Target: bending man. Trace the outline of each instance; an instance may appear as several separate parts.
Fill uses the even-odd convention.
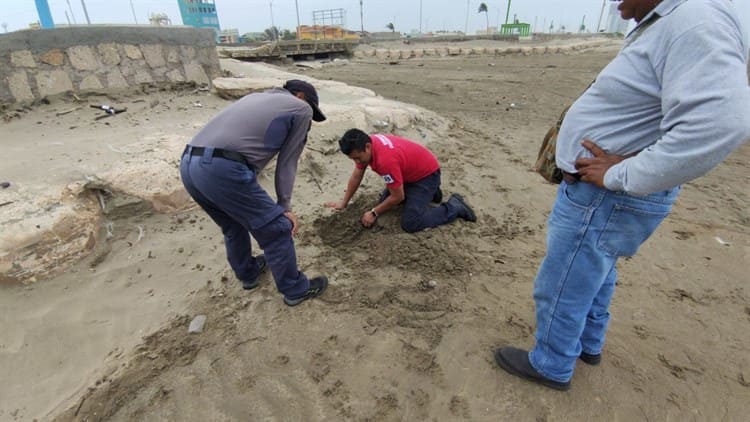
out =
[[[321,276],[309,280],[298,268],[293,239],[298,230],[298,222],[291,206],[292,192],[299,158],[306,142],[312,119],[318,122],[326,119],[318,107],[318,96],[313,86],[301,80],[289,80],[284,86],[244,97],[212,119],[192,140],[183,153],[180,168],[183,184],[192,197],[222,229],[229,264],[246,290],[258,287],[258,277],[268,264],[286,305],[293,306],[323,293],[328,283],[327,277]],[[277,154],[275,185],[277,201],[273,200],[258,183],[257,174]],[[249,231],[266,254],[252,257]]]

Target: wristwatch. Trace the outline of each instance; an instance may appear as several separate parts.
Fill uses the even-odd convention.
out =
[[[378,218],[378,214],[375,210],[375,208],[374,208],[370,210],[370,212],[376,219]]]

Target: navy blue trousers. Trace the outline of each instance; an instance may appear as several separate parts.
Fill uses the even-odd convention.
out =
[[[431,208],[430,204],[441,183],[440,170],[436,172],[414,183],[405,183],[404,187],[405,199],[401,217],[401,226],[404,231],[411,233],[452,222],[458,217],[458,209],[452,204],[447,202]]]
[[[296,253],[291,233],[292,223],[284,214],[284,209],[276,203],[258,183],[255,171],[242,163],[212,156],[214,148],[206,148],[202,156],[190,156],[192,147],[188,146],[181,159],[180,170],[182,182],[190,195],[221,228],[224,238],[228,262],[238,278],[245,281],[253,281],[259,274],[259,267],[252,254],[250,233],[264,251],[268,266],[272,273],[278,290],[287,297],[298,297],[309,288],[309,280],[297,267]]]

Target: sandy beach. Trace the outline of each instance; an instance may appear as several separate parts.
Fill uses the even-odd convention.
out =
[[[245,293],[227,265],[220,229],[180,191],[178,153],[203,124],[232,101],[199,89],[150,90],[116,96],[92,95],[80,104],[61,99],[26,109],[2,125],[4,149],[11,156],[0,176],[12,185],[0,191],[2,228],[17,234],[46,229],[40,213],[71,212],[69,233],[78,233],[83,221],[98,228],[94,237],[73,236],[71,242],[84,245],[30,280],[0,283],[0,421],[253,420],[477,420],[746,420],[750,393],[750,297],[747,271],[750,260],[750,145],[745,144],[710,174],[684,186],[673,212],[634,258],[621,260],[608,337],[601,366],[577,365],[570,392],[560,393],[516,379],[496,367],[491,350],[505,344],[532,346],[534,329],[533,277],[545,251],[545,227],[556,189],[531,170],[543,134],[617,52],[618,42],[610,41],[560,53],[495,55],[485,54],[399,59],[368,57],[311,66],[263,67],[263,77],[304,77],[320,85],[321,106],[332,121],[314,126],[300,163],[293,202],[303,228],[295,240],[300,267],[308,274],[326,274],[332,282],[324,296],[295,308],[285,307],[269,273],[261,277],[261,288]],[[375,203],[383,182],[370,171],[352,203],[344,212],[333,212],[322,203],[340,198],[353,163],[336,149],[335,139],[353,125],[369,131],[389,131],[426,144],[441,161],[444,193],[461,192],[477,213],[478,223],[457,222],[415,234],[404,233],[398,226],[398,212],[384,214],[373,229],[362,229],[356,218]],[[129,107],[127,113],[98,121],[89,105],[107,102]],[[222,67],[234,76],[257,76],[261,69],[223,58]],[[197,314],[208,317],[202,334],[188,334],[188,324]],[[272,187],[272,171],[266,171],[262,185]],[[27,198],[48,197],[57,199],[35,204]]]

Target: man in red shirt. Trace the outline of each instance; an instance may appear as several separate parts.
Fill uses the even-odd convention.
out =
[[[435,207],[429,207],[430,202],[440,203],[442,196],[440,189],[440,166],[434,155],[425,147],[409,140],[392,135],[375,134],[369,135],[358,129],[349,129],[339,141],[341,151],[355,162],[355,167],[349,179],[344,197],[340,202],[327,202],[325,206],[339,210],[344,209],[360,185],[368,165],[374,171],[383,178],[388,192],[378,205],[363,214],[360,220],[365,227],[371,227],[380,215],[404,202],[401,220],[402,230],[412,233],[451,222],[458,218],[473,222],[477,221],[475,213],[459,194],[452,194],[448,201]]]

